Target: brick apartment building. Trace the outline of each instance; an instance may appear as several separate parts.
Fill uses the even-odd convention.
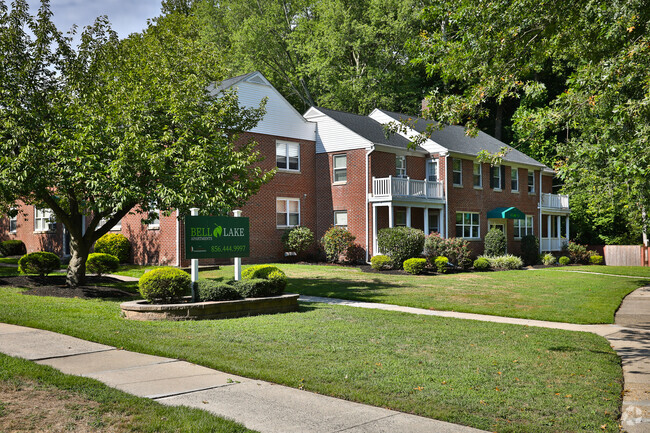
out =
[[[245,133],[242,139],[253,138],[259,145],[258,149],[264,158],[260,165],[265,169],[277,168],[277,175],[242,207],[242,215],[250,218],[251,257],[244,262],[275,262],[283,257],[281,234],[288,228],[299,225],[309,227],[319,238],[333,225],[346,227],[370,256],[377,253],[376,234],[382,228],[402,225],[419,228],[427,233],[438,232],[444,237],[462,237],[469,240],[476,255],[482,253],[484,235],[491,226],[502,228],[508,240],[508,252],[519,253],[521,236],[532,233],[539,238],[541,251],[557,251],[569,236],[569,197],[552,194],[553,170],[512,148],[506,154],[498,167],[476,161],[479,151],[498,152],[505,144],[481,132],[476,138],[466,136],[463,127],[449,126],[435,132],[415,149],[409,147],[410,139],[428,126],[428,121],[377,109],[368,116],[363,116],[314,107],[301,116],[258,71],[223,81],[215,90],[236,89],[242,106],[253,107],[266,97],[266,115],[254,129]],[[122,233],[132,241],[134,262],[185,266],[190,262],[184,258],[183,224],[173,212],[148,225],[142,224],[140,214],[127,215],[112,231]],[[25,242],[28,252],[41,250],[52,251],[62,256],[69,255],[69,238],[64,227],[52,221],[50,210],[23,205],[17,218],[0,220],[0,239],[19,239]],[[411,127],[404,133],[386,135],[386,123],[407,119]]]

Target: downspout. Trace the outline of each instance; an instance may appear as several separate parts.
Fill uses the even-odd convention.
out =
[[[542,251],[542,242],[543,244],[542,237],[542,169],[540,169],[539,182],[539,199],[538,203],[539,215],[538,223],[539,227],[539,252],[541,255]]]
[[[181,262],[180,259],[181,254],[180,247],[180,214],[178,209],[176,209],[176,240],[175,244],[176,248],[176,267],[180,267]]]
[[[445,158],[445,174],[444,183],[445,205],[445,238],[449,238],[448,228],[449,226],[449,211],[448,207],[449,207],[448,184],[448,153],[440,155]]]
[[[365,166],[366,196],[365,211],[366,215],[365,220],[365,231],[366,237],[365,242],[366,258],[366,262],[369,262],[369,213],[368,209],[369,205],[369,159],[370,155],[375,149],[374,144],[367,149],[366,156]]]

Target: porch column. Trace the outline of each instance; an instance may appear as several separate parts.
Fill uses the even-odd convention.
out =
[[[557,234],[558,242],[561,237],[561,217],[562,216],[558,215],[556,217],[556,224]]]
[[[406,211],[406,225],[407,227],[411,227],[411,206],[407,206]]]
[[[551,220],[552,216],[551,215],[547,215],[547,245],[548,251],[552,251],[551,239],[552,235],[551,230]]]
[[[429,233],[429,208],[427,207],[425,207],[423,212],[424,214],[424,231],[426,237]]]
[[[570,238],[569,235],[569,215],[567,215],[565,219],[565,230],[566,238],[567,242],[568,242]]]
[[[372,204],[373,220],[373,243],[372,254],[373,256],[377,254],[377,207],[375,203]]]
[[[394,227],[394,216],[393,211],[394,213],[394,208],[392,202],[391,202],[388,207],[389,213],[389,227],[392,228]]]
[[[443,227],[443,225],[446,221],[443,218],[443,213],[441,209],[438,214],[438,223],[439,233],[441,237],[444,234],[442,233],[447,233],[447,226]],[[444,228],[444,232],[443,230]]]

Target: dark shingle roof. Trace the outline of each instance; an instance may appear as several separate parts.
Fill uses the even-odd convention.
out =
[[[367,116],[358,115],[319,107],[314,107],[319,111],[327,115],[355,133],[375,144],[379,144],[391,146],[399,148],[407,149],[409,145],[409,140],[397,134],[391,134],[387,138],[384,125]],[[425,151],[420,146],[416,150]]]
[[[491,153],[497,153],[504,145],[510,149],[506,154],[503,159],[505,161],[547,168],[546,166],[534,159],[483,132],[479,132],[476,137],[471,137],[466,135],[464,127],[451,125],[439,130],[434,130],[431,134],[431,139],[437,143],[453,152],[471,155],[477,155],[481,150],[485,150]],[[411,127],[419,132],[425,132],[429,125],[437,126],[438,122],[421,118],[398,113],[381,110],[380,111],[396,120],[410,120],[408,123]]]

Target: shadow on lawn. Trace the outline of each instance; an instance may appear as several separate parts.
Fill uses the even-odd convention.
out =
[[[364,281],[357,281],[341,279],[298,278],[291,278],[288,292],[294,291],[304,295],[320,296],[362,301],[371,300],[377,301],[378,298],[385,297],[384,290],[401,287],[399,284],[391,284],[381,279],[377,278],[373,279],[372,282]]]

